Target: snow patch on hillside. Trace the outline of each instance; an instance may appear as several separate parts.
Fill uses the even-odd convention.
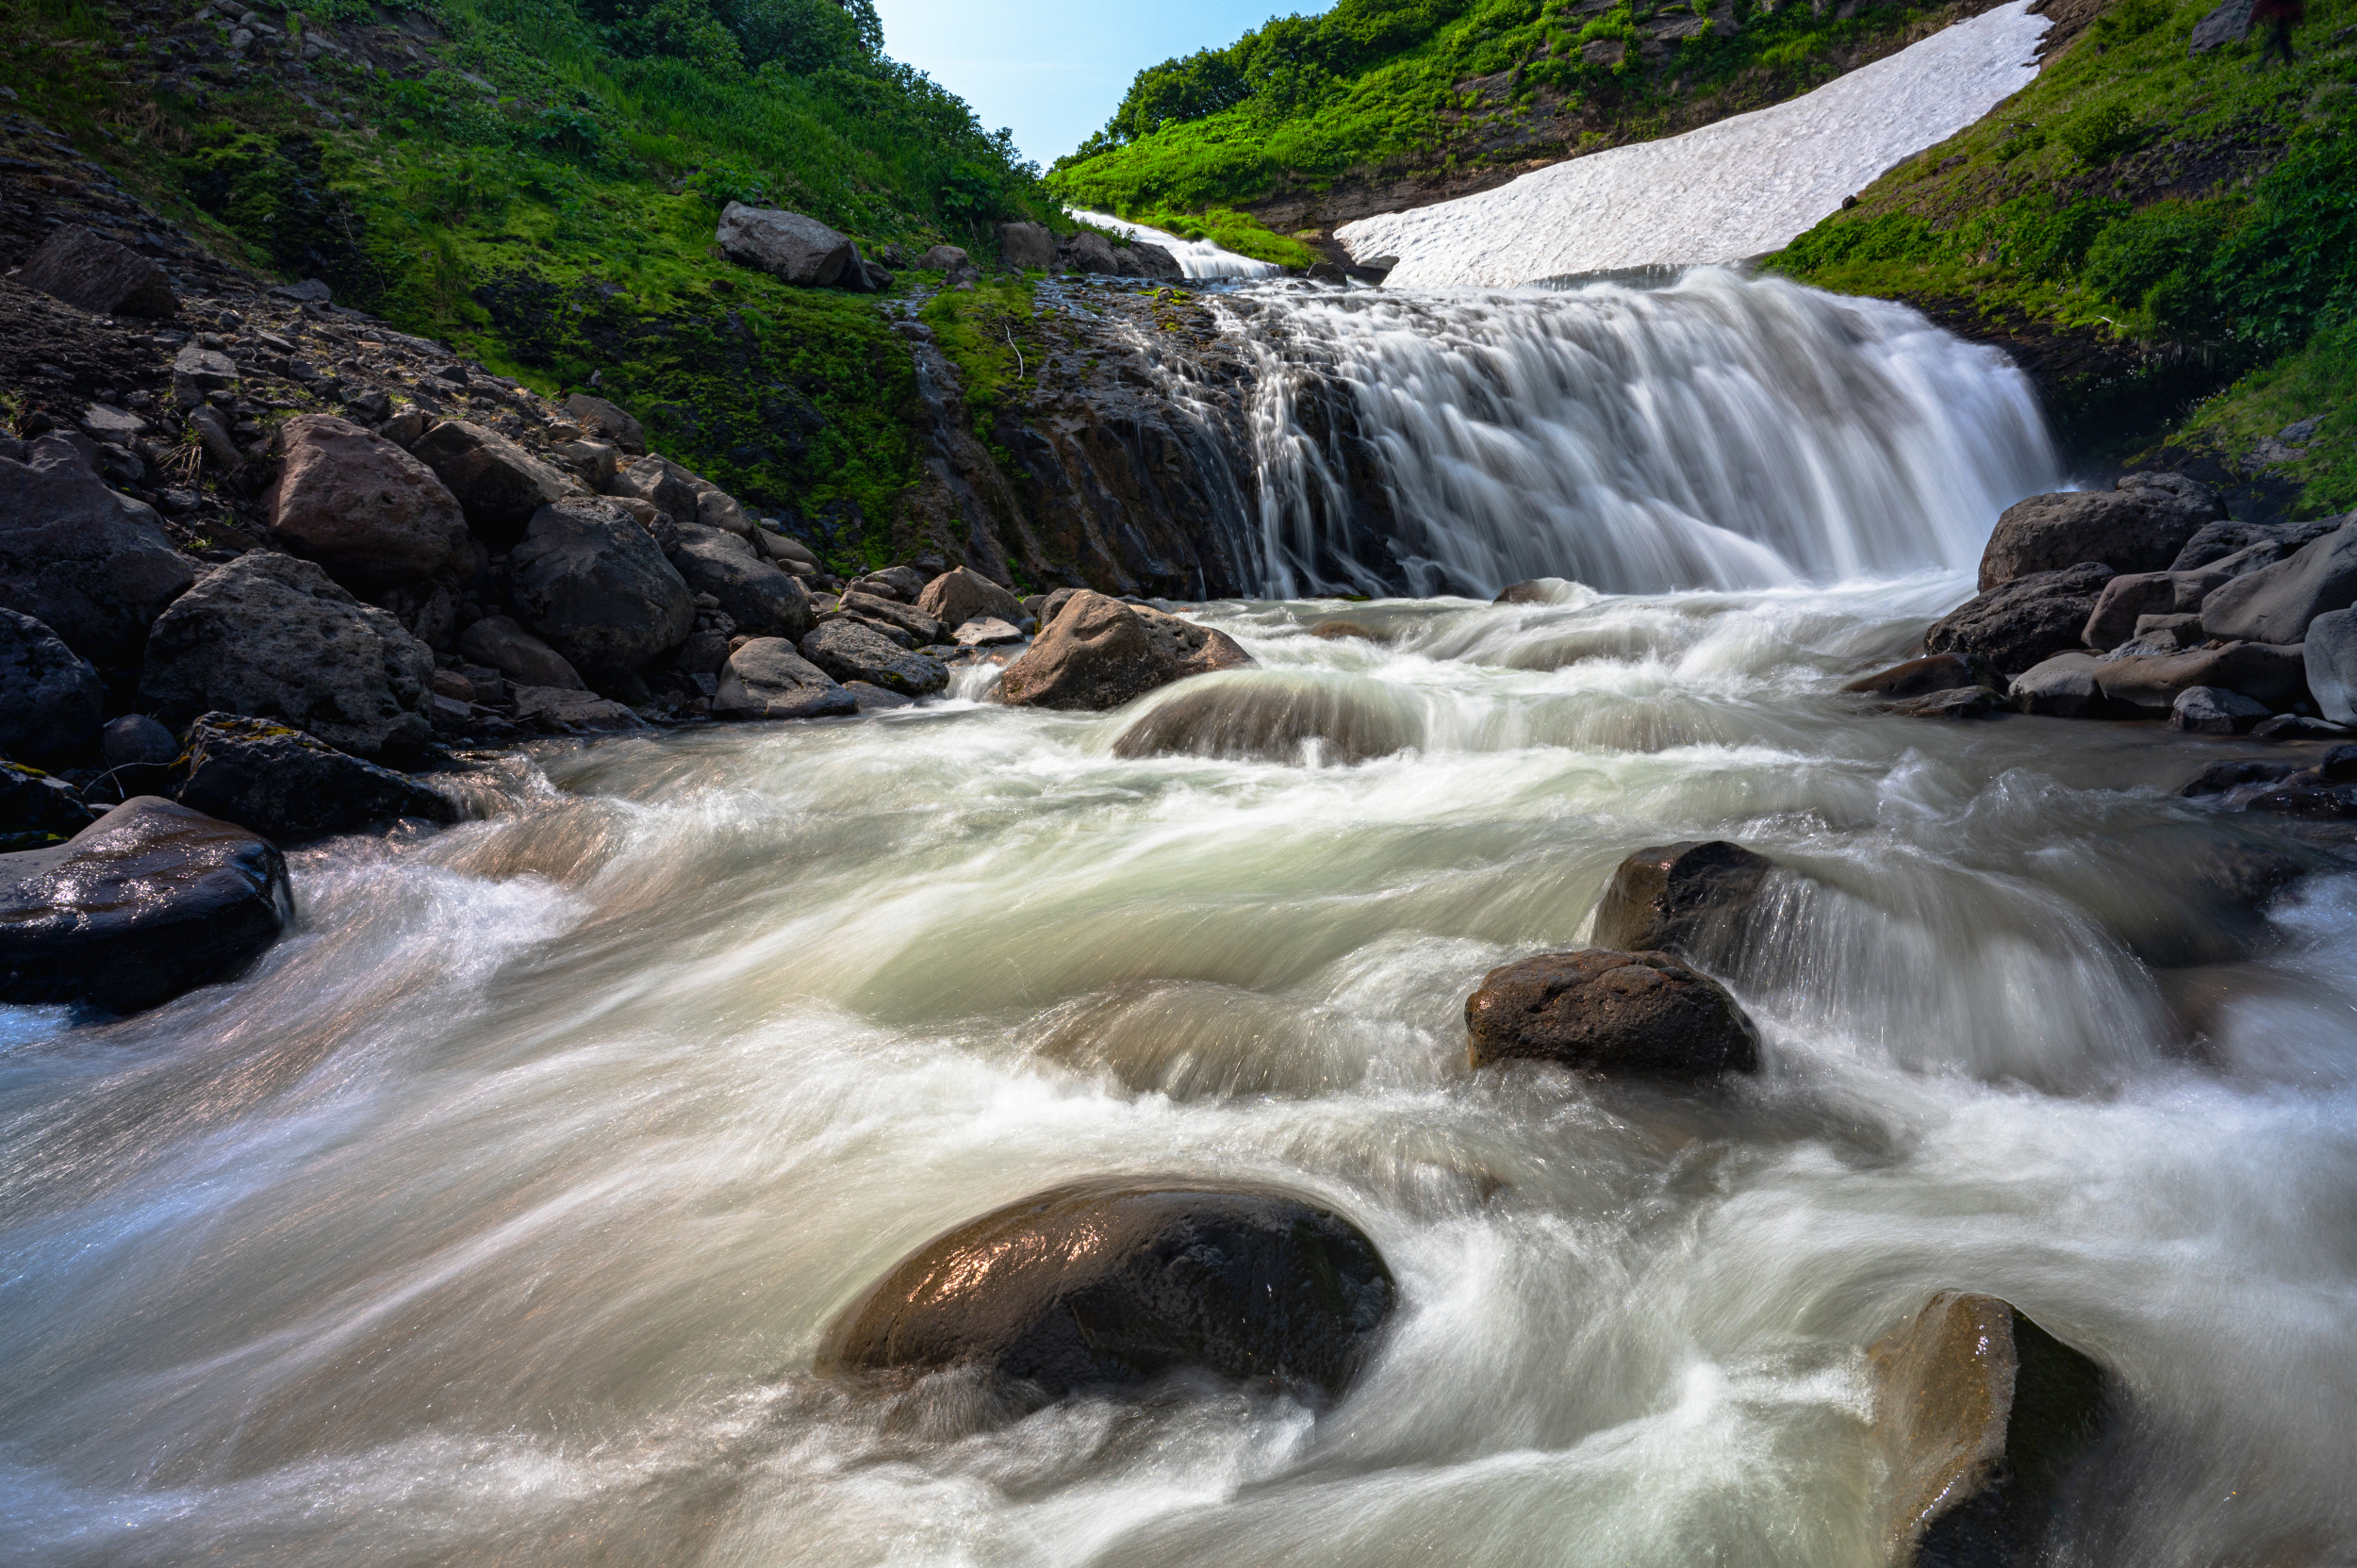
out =
[[[1404,213],[1383,214],[1342,225],[1334,233],[1356,257],[1398,256],[1386,285],[1503,287],[1557,276],[1644,266],[1731,261],[1781,248],[1898,161],[1953,136],[2036,77],[2034,51],[2051,21],[2028,14],[2030,0],[2013,0],[1794,99],[1660,140],[1620,147],[1550,166],[1492,190]]]
[[[1279,265],[1253,259],[1221,248],[1207,240],[1188,240],[1160,230],[1107,214],[1067,207],[1068,215],[1079,222],[1165,248],[1178,261],[1186,278],[1259,278],[1278,275],[1283,270]]]

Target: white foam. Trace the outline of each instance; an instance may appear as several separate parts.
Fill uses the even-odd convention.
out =
[[[1617,148],[1541,169],[1493,190],[1407,212],[1379,215],[1339,226],[1335,236],[1357,256],[1396,256],[1389,286],[1506,286],[1555,276],[1645,266],[1730,261],[1779,249],[1899,160],[1954,135],[2036,78],[2034,52],[2051,19],[2028,14],[2029,0],[2013,0],[1798,98],[1659,140]]]
[[[1184,276],[1192,279],[1211,278],[1260,278],[1278,275],[1284,270],[1277,264],[1257,260],[1224,249],[1207,240],[1188,240],[1157,229],[1096,211],[1067,208],[1068,215],[1077,221],[1165,248],[1178,261]]]

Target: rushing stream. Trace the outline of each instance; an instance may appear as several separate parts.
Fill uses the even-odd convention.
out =
[[[1261,663],[1199,682],[1319,686],[1363,716],[1371,760],[1116,756],[1141,708],[1096,717],[997,707],[976,666],[946,701],[867,719],[730,727],[537,749],[478,779],[483,821],[298,850],[299,928],[245,978],[120,1022],[0,1009],[0,1559],[26,1563],[1010,1565],[1876,1564],[1864,1347],[1945,1287],[1998,1293],[2114,1368],[2131,1402],[2063,1560],[2126,1567],[2344,1563],[2357,1536],[2357,882],[2335,845],[2173,797],[2202,762],[2263,748],[2057,719],[1945,723],[1874,714],[1838,686],[1913,650],[1925,623],[1970,593],[1970,536],[2051,458],[1967,408],[1936,473],[1898,490],[1751,494],[1795,543],[1748,586],[1498,607],[1472,600],[1224,602],[1202,610]],[[830,1318],[915,1245],[994,1206],[1068,1179],[1121,1171],[1271,1180],[1321,1197],[1366,1229],[1399,1279],[1402,1308],[1360,1385],[1325,1411],[1212,1387],[1136,1409],[1086,1400],[978,1432],[941,1404],[849,1395],[809,1370]],[[1491,966],[1580,942],[1606,876],[1639,845],[1722,835],[1775,857],[1774,918],[1720,966],[1764,1030],[1763,1072],[1722,1090],[1665,1092],[1465,1065],[1464,997]],[[2232,890],[2262,854],[2313,872],[2261,916]],[[1468,516],[1468,540],[1520,567],[1504,503]],[[1890,373],[1870,335],[1849,384]],[[1309,635],[1342,613],[1376,639]]]

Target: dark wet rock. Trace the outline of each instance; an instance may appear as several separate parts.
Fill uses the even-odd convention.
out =
[[[73,652],[48,626],[31,617],[0,608],[0,753],[40,763],[83,751],[98,736],[106,689],[97,668]]]
[[[682,576],[645,530],[619,508],[599,498],[576,497],[539,508],[507,563],[512,595],[520,618],[576,670],[592,679],[632,671],[684,641],[694,628],[694,596]]]
[[[299,730],[267,720],[213,712],[201,717],[190,726],[187,739],[188,775],[176,794],[180,803],[280,841],[355,831],[371,824],[408,817],[443,824],[458,819],[451,799],[411,778],[341,751]]]
[[[2175,474],[2131,474],[2113,490],[2034,495],[2003,512],[1985,552],[1978,584],[1984,593],[2031,574],[2059,571],[2083,563],[2103,563],[2118,573],[2167,569],[2202,525],[2225,519],[2225,507],[2215,493],[2197,483]]]
[[[2211,637],[2289,645],[2302,642],[2308,624],[2321,614],[2349,608],[2357,602],[2357,528],[2342,528],[2317,539],[2281,561],[2228,582],[2212,592],[2201,604],[2202,627]]]
[[[1984,658],[1998,670],[2008,673],[2027,670],[2053,655],[2081,649],[2081,636],[2102,588],[2116,574],[2108,565],[2085,563],[2062,570],[2026,574],[1983,593],[1932,624],[1925,635],[1927,651]]]
[[[1986,661],[1963,654],[1943,652],[1914,659],[1847,684],[1841,688],[1844,692],[1878,696],[1893,700],[1919,698],[1955,690],[1993,686],[1997,676]]]
[[[1754,1026],[1723,987],[1664,952],[1621,952],[1601,948],[1536,956],[1490,971],[1465,1004],[1471,1063],[1475,1068],[1513,1060],[1538,1061],[1614,1077],[1686,1081],[1756,1069],[1757,1037]]]
[[[1129,726],[1114,743],[1114,755],[1129,759],[1176,754],[1290,763],[1301,762],[1313,742],[1319,761],[1355,763],[1395,752],[1414,743],[1416,738],[1399,716],[1332,682],[1272,675],[1200,684],[1157,704]]]
[[[2282,523],[2257,523],[2230,520],[2207,524],[2195,534],[2169,567],[2174,573],[2197,570],[2241,556],[2252,560],[2250,570],[2288,555],[2346,523],[2357,513],[2345,516]]]
[[[517,720],[545,734],[576,735],[632,731],[647,728],[646,721],[625,704],[585,690],[524,685],[511,686],[510,696]]]
[[[2195,799],[2221,795],[2246,785],[2277,783],[2299,771],[2299,764],[2253,760],[2216,762],[2206,767],[2177,792],[2181,797]]]
[[[692,593],[711,594],[740,633],[759,636],[796,639],[810,630],[813,617],[809,595],[799,583],[759,555],[749,542],[733,533],[693,523],[680,527],[680,544],[669,559]]]
[[[1086,1392],[1126,1393],[1176,1373],[1197,1372],[1315,1396],[1340,1396],[1369,1356],[1397,1296],[1390,1272],[1371,1241],[1346,1219],[1312,1199],[1276,1188],[1205,1184],[1197,1180],[1113,1178],[1058,1187],[993,1212],[921,1246],[841,1315],[819,1357],[827,1371],[910,1376],[968,1367],[989,1376],[1018,1406]]]
[[[1870,1350],[1875,1387],[1873,1428],[1887,1465],[1884,1551],[1892,1563],[1997,1568],[2045,1560],[2041,1546],[2057,1515],[2073,1471],[2099,1442],[2110,1414],[2106,1374],[2094,1361],[2054,1338],[2010,1305],[1991,1296],[1942,1292],[1910,1323]]]
[[[768,272],[785,283],[800,287],[826,287],[839,284],[855,262],[851,239],[815,219],[784,209],[756,207],[732,201],[723,210],[715,237],[722,254],[730,260]]]
[[[951,630],[972,619],[992,617],[1013,623],[1025,618],[1020,601],[1008,589],[969,569],[960,568],[937,577],[924,586],[915,601],[915,607]]]
[[[2251,739],[2266,740],[2326,739],[2345,738],[2357,732],[2349,727],[2298,714],[2279,714],[2255,727],[2250,734]]]
[[[73,785],[38,768],[0,758],[0,852],[45,847],[65,841],[90,825],[94,815]]]
[[[800,640],[800,654],[838,682],[860,681],[913,698],[942,691],[948,684],[948,668],[933,657],[901,649],[874,630],[851,620],[835,620],[819,625]]]
[[[1772,863],[1764,856],[1730,841],[1684,841],[1641,849],[1625,857],[1606,886],[1597,907],[1592,938],[1599,946],[1627,951],[1689,951],[1699,948],[1714,950],[1734,937],[1757,899]]]
[[[2017,677],[2009,685],[2008,694],[2015,706],[2024,713],[2059,718],[2084,718],[2101,711],[2103,702],[2095,676],[2101,661],[2095,653],[2070,651],[2044,660]]]
[[[1995,692],[1980,685],[1949,689],[1895,702],[1888,711],[1903,717],[1954,719],[1986,718],[1994,715],[2006,706]]]
[[[2208,734],[2236,734],[2245,733],[2270,715],[2268,706],[2228,689],[2207,685],[2188,687],[2178,695],[2170,710],[2170,727],[2190,733]]]
[[[800,655],[792,643],[781,637],[756,636],[735,650],[723,666],[712,709],[716,717],[733,719],[789,719],[853,713],[860,707],[856,695]]]
[[[420,579],[442,568],[467,541],[467,522],[456,499],[429,467],[390,441],[338,418],[299,414],[280,428],[283,466],[271,499],[271,526],[284,543],[349,586],[374,586]]]
[[[1148,691],[1188,676],[1250,665],[1250,656],[1225,634],[1145,606],[1127,604],[1100,594],[1083,591],[1067,602],[1024,654],[1009,666],[998,685],[1001,700],[1011,704],[1096,711],[1118,707]]]
[[[139,690],[149,709],[178,722],[214,711],[272,719],[306,732],[341,750],[370,758],[408,753],[428,742],[433,652],[386,610],[357,601],[314,563],[272,552],[254,551],[214,569],[159,617],[148,644]]]
[[[110,490],[69,439],[52,435],[28,444],[21,460],[0,454],[0,605],[40,620],[75,652],[104,669],[136,664],[153,622],[194,580],[190,567],[173,550],[154,514]]]
[[[566,398],[562,406],[574,422],[594,438],[611,443],[627,454],[643,454],[646,450],[643,430],[638,421],[611,402],[586,393],[575,392]]]
[[[197,985],[235,977],[277,937],[293,912],[286,867],[278,850],[262,836],[171,801],[141,796],[115,808],[63,845],[0,856],[0,1000],[23,1003],[84,1001],[120,1013],[152,1007]]]
[[[854,697],[859,713],[883,712],[915,706],[915,700],[862,681],[844,682],[844,689]]]
[[[467,421],[450,421],[432,426],[412,449],[460,503],[470,529],[494,550],[513,547],[539,509],[585,489],[579,479],[536,457],[497,432]]]
[[[162,319],[175,314],[177,305],[169,276],[158,263],[121,244],[101,237],[82,225],[68,223],[53,231],[25,260],[13,281],[94,314]]]
[[[108,767],[170,767],[181,753],[180,744],[168,727],[148,715],[126,714],[106,723],[102,732],[102,757]]]
[[[658,455],[644,456],[618,471],[606,487],[609,494],[644,501],[681,525],[699,524],[703,494],[713,487],[682,465]]]
[[[548,644],[508,616],[491,616],[472,623],[456,638],[459,652],[519,685],[586,691],[586,685],[571,664]]]
[[[1029,222],[1017,222],[998,224],[1001,258],[1008,267],[1022,271],[1045,271],[1053,269],[1056,262],[1056,242],[1051,231],[1042,224]]]
[[[2255,794],[2244,803],[2243,809],[2252,812],[2314,820],[2343,820],[2357,818],[2357,784],[2328,784],[2321,782],[2304,782],[2298,774],[2287,778],[2282,784]]]
[[[2099,662],[2093,677],[2108,709],[2156,716],[2169,712],[2182,693],[2195,686],[2219,686],[2274,709],[2287,708],[2306,698],[2305,667],[2301,650],[2254,641],[2178,653],[2118,657]]]

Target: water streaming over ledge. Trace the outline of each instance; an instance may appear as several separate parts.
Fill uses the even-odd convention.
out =
[[[872,719],[734,727],[537,749],[482,780],[486,820],[298,850],[299,927],[246,978],[114,1023],[0,1010],[0,1555],[43,1568],[260,1562],[369,1568],[675,1564],[1376,1568],[1423,1564],[1876,1568],[1865,1346],[1942,1288],[1995,1291],[2115,1367],[2132,1401],[2125,1439],[2100,1461],[2059,1561],[2094,1568],[2338,1563],[2357,1533],[2357,882],[2348,847],[2296,824],[2216,815],[2171,793],[2201,763],[2262,748],[2052,719],[1947,725],[1871,713],[1838,686],[1904,653],[1970,580],[1939,565],[1972,522],[1921,487],[1904,522],[1782,506],[1786,540],[1924,541],[1917,569],[1873,578],[1629,595],[1567,588],[1555,603],[1248,602],[1204,608],[1260,661],[1101,717],[1003,709],[978,668],[947,701]],[[1233,1391],[1179,1391],[1139,1409],[1086,1399],[990,1432],[830,1387],[809,1370],[826,1324],[911,1246],[1000,1202],[1078,1177],[1130,1170],[1275,1180],[1322,1197],[1364,1225],[1399,1278],[1403,1310],[1360,1385],[1327,1411]],[[1609,868],[1637,845],[1735,836],[1776,858],[1771,918],[1714,960],[1764,1028],[1763,1072],[1721,1091],[1668,1093],[1464,1065],[1463,998],[1489,966],[1581,941]],[[1347,713],[1353,752],[1140,756],[1121,737],[1194,689]],[[2286,858],[2312,875],[2264,915],[2245,895],[2253,856]],[[2036,441],[1965,476],[1991,504],[2037,462]],[[1401,351],[1436,398],[1474,350]],[[1398,306],[1498,327],[1519,301]],[[1368,636],[1310,635],[1340,613]]]

